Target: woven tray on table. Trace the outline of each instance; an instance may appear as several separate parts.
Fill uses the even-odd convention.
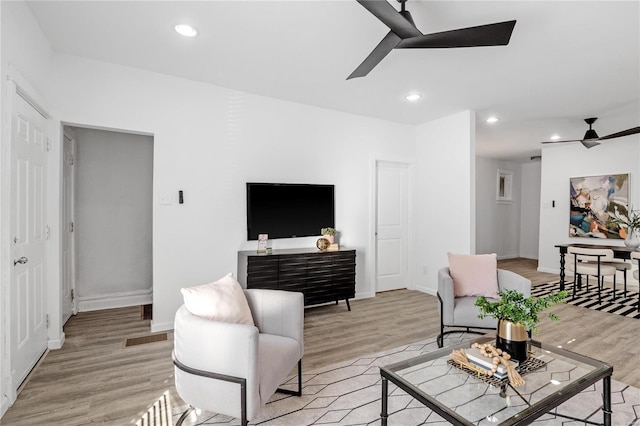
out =
[[[475,370],[450,359],[449,358],[448,363],[453,366],[459,369],[477,377],[479,379],[495,387],[501,387],[509,383],[508,377],[500,378],[493,376],[481,375]],[[534,357],[529,357],[524,362],[520,362],[516,369],[522,377],[528,373],[536,370],[544,366],[547,363]]]

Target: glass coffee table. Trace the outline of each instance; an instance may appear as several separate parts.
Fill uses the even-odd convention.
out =
[[[530,356],[544,362],[534,370],[523,374],[525,385],[514,388],[505,383],[488,383],[477,376],[463,370],[449,362],[449,356],[453,349],[469,348],[472,340],[379,368],[382,379],[382,401],[381,424],[385,426],[388,420],[388,398],[389,382],[393,383],[446,420],[456,425],[521,425],[528,424],[599,381],[603,380],[602,404],[603,424],[555,413],[555,415],[591,424],[611,425],[611,378],[613,367],[603,362],[566,350],[531,340]],[[481,343],[492,343],[496,338],[486,336],[474,341]]]

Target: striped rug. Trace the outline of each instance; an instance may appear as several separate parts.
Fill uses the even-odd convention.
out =
[[[599,311],[606,312],[632,318],[640,319],[640,313],[638,310],[638,292],[634,291],[627,291],[626,298],[622,289],[622,285],[618,284],[616,291],[616,298],[613,297],[613,288],[605,286],[601,291],[601,297],[602,303],[598,304],[598,293],[595,283],[591,283],[587,292],[585,283],[583,283],[582,289],[576,289],[576,294],[575,299],[572,299],[573,283],[565,283],[565,288],[569,293],[566,303]],[[550,293],[559,291],[559,281],[537,285],[532,288],[532,295],[539,297]]]

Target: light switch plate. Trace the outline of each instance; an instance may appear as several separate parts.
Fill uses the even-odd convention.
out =
[[[171,205],[172,203],[171,196],[168,194],[160,194],[160,204],[163,205]]]

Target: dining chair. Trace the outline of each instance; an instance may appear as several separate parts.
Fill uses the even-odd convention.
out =
[[[615,270],[623,273],[624,291],[624,296],[627,297],[627,271],[632,270],[632,262],[617,258],[613,257],[613,251],[611,256],[606,256],[601,259],[601,264],[604,265],[613,266],[617,269]],[[613,297],[616,298],[616,287],[614,283],[613,290]]]
[[[583,275],[585,278],[592,276],[597,278],[598,299],[598,303],[601,304],[601,289],[604,284],[604,278],[608,276],[613,276],[613,287],[615,290],[616,282],[616,274],[617,270],[615,266],[603,264],[603,259],[608,258],[613,258],[613,251],[610,249],[600,249],[576,247],[569,247],[567,252],[569,255],[569,259],[566,264],[567,270],[573,273],[574,281],[572,298],[575,299],[576,293],[576,289]]]

